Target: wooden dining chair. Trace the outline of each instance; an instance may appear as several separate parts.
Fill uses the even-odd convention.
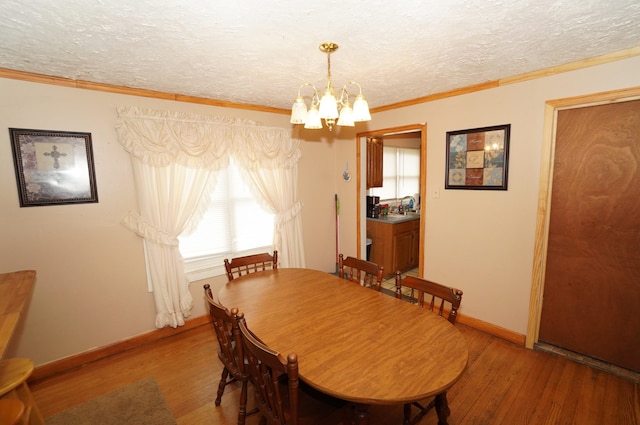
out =
[[[413,276],[407,275],[403,279],[400,272],[396,272],[395,280],[396,286],[396,298],[405,299],[411,303],[424,307],[433,312],[437,305],[436,312],[441,316],[445,317],[454,325],[458,314],[457,313],[461,303],[463,291],[437,283]]]
[[[384,271],[383,267],[375,263],[368,261],[352,257],[344,258],[343,254],[339,254],[339,274],[340,278],[347,279],[380,292]]]
[[[0,425],[22,425],[25,411],[25,404],[21,400],[12,398],[2,398],[0,401]]]
[[[224,263],[229,282],[230,281],[237,277],[251,273],[271,269],[276,270],[278,265],[278,253],[275,249],[272,255],[268,253],[263,253],[234,258],[230,260],[228,259],[224,259]]]
[[[224,393],[226,386],[234,382],[241,382],[241,390],[239,402],[238,421],[238,425],[243,425],[248,414],[257,412],[257,410],[247,413],[246,409],[247,401],[247,388],[249,377],[244,365],[240,340],[241,337],[238,329],[236,317],[238,311],[235,308],[230,311],[215,301],[209,284],[204,284],[205,297],[209,306],[209,314],[219,345],[218,356],[223,365],[222,375],[218,387],[217,396],[215,400],[215,405],[220,406],[222,397]]]
[[[400,272],[396,272],[395,280],[396,284],[396,298],[404,299],[411,303],[428,310],[446,318],[450,323],[455,324],[457,313],[461,303],[463,291],[458,289],[413,276],[402,277]],[[421,402],[405,403],[403,411],[403,425],[415,425],[435,406],[438,418],[438,424],[446,425],[450,413],[445,391],[435,396],[434,400],[426,404]],[[412,407],[418,408],[416,415],[412,416]]]
[[[20,400],[24,405],[24,409],[22,413],[21,423],[33,425],[45,425],[45,420],[27,383],[35,368],[34,362],[30,358],[12,357],[0,360],[0,399],[8,399],[8,398]]]
[[[238,326],[243,344],[243,354],[247,362],[248,374],[253,385],[258,408],[263,417],[260,423],[272,425],[334,424],[334,425],[350,423],[346,402],[334,398],[313,389],[299,380],[298,359],[296,353],[291,353],[285,357],[265,344],[247,328],[246,322],[243,314],[239,313],[237,317]]]

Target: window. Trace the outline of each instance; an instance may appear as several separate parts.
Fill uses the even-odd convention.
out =
[[[412,148],[404,148],[389,146],[383,146],[383,188],[371,188],[371,196],[380,196],[380,200],[394,200],[413,195],[420,192],[420,150]]]
[[[273,250],[274,215],[261,207],[241,178],[241,172],[231,159],[229,169],[219,171],[216,185],[212,194],[209,207],[195,231],[190,236],[180,236],[180,251],[185,261],[185,271],[190,282],[225,273],[223,259]]]

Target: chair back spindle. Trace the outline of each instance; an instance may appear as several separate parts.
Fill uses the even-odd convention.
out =
[[[278,266],[278,253],[275,249],[273,255],[267,253],[263,253],[234,258],[230,260],[228,259],[224,259],[224,263],[228,279],[230,281],[237,277],[260,271],[269,270],[277,270]]]
[[[339,254],[339,275],[341,278],[355,282],[361,285],[375,290],[380,292],[384,271],[383,267],[369,261],[351,257],[344,258],[343,254]]]
[[[218,356],[223,365],[222,375],[218,387],[217,396],[215,400],[215,405],[219,406],[227,384],[238,381],[242,383],[239,403],[238,424],[243,425],[248,414],[246,410],[247,398],[247,385],[249,380],[249,376],[245,369],[242,353],[241,335],[238,329],[236,317],[238,308],[234,308],[230,311],[215,301],[209,284],[204,284],[205,297],[209,306],[209,315],[219,345]]]
[[[237,318],[239,328],[243,342],[244,355],[247,360],[248,373],[254,385],[256,400],[260,411],[268,424],[285,425],[298,425],[298,391],[299,385],[298,378],[298,359],[296,354],[292,353],[285,358],[267,346],[248,329],[243,314],[239,313]],[[285,377],[287,385],[283,387],[282,382]]]
[[[400,299],[407,298],[410,303],[416,304],[433,312],[434,310],[441,316],[445,317],[454,325],[462,299],[463,291],[434,282],[413,276],[405,276],[403,279],[400,272],[396,272],[396,297]],[[405,294],[403,288],[408,288]]]

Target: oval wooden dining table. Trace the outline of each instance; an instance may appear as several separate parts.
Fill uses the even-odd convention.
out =
[[[358,408],[358,424],[368,424],[368,406],[372,404],[403,404],[442,394],[446,411],[446,390],[460,378],[467,366],[468,350],[464,337],[450,322],[437,315],[389,295],[366,288],[328,273],[309,269],[283,268],[255,273],[236,278],[224,285],[218,293],[219,301],[229,309],[236,307],[244,314],[249,328],[267,345],[284,355],[295,352],[298,356],[300,376],[306,383],[327,394],[355,403]]]

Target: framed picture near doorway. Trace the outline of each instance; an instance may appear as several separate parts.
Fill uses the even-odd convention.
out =
[[[446,132],[446,164],[445,189],[507,190],[508,170],[508,160],[510,133],[510,124],[454,131]]]
[[[67,204],[88,203],[97,203],[98,201],[91,141],[91,133],[69,132],[9,128],[19,195],[20,207]]]

